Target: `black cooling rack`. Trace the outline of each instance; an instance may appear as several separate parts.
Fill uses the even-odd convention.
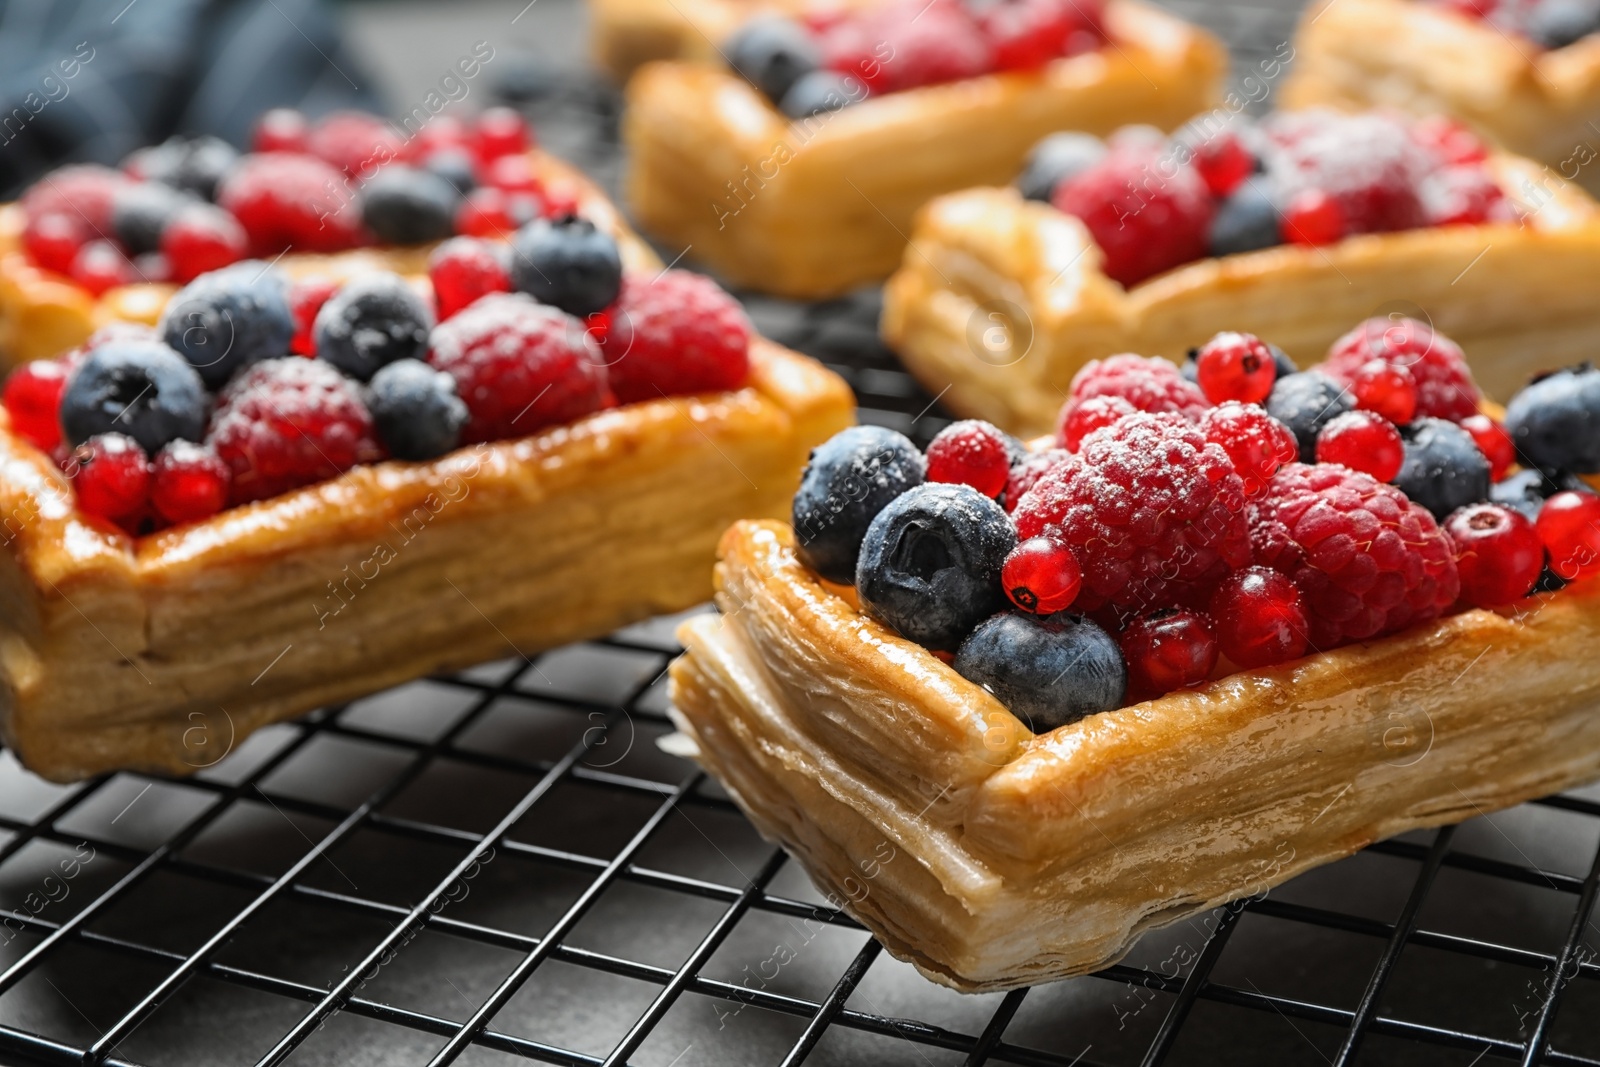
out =
[[[0,759],[0,1063],[393,1065],[414,1063],[615,1065],[1090,1065],[1600,1064],[1600,931],[1591,918],[1600,869],[1600,790],[1582,791],[1378,845],[1249,900],[1148,935],[1124,963],[1091,976],[1008,994],[964,997],[924,981],[823,900],[793,863],[754,833],[714,782],[660,749],[673,620],[655,620],[601,640],[417,683],[262,731],[235,746],[226,720],[197,723],[194,750],[227,755],[183,780],[122,773],[71,787],[53,786]],[[751,312],[768,334],[828,361],[857,389],[864,418],[929,438],[946,417],[876,341],[874,295],[808,306],[751,297]],[[577,69],[506,58],[499,88],[534,113],[548,142],[609,182],[616,176],[615,96]],[[1287,40],[1293,15],[1285,6],[1173,4],[1228,37],[1245,63]],[[569,53],[577,23],[569,0],[526,7],[529,53]]]

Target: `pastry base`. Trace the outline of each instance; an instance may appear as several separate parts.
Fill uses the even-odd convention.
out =
[[[34,266],[21,250],[20,237],[26,220],[19,204],[0,205],[0,365],[7,367],[26,361],[53,357],[84,342],[95,329],[115,320],[155,324],[178,286],[167,284],[139,284],[113,288],[97,299],[68,278]],[[286,254],[276,264],[292,277],[323,274],[342,279],[375,270],[387,270],[424,279],[430,246],[369,248],[333,254]],[[660,268],[656,257],[621,220],[612,204],[580,172],[553,156],[537,151],[532,154],[547,182],[576,189],[581,212],[617,237],[627,267]]]
[[[893,955],[962,992],[997,991],[1097,970],[1119,959],[1144,931],[1267,889],[1383,838],[1492,811],[1600,777],[1600,665],[1591,652],[1600,635],[1600,582],[1521,602],[1505,615],[1474,610],[1386,639],[1223,678],[1201,688],[1105,713],[1036,737],[998,702],[928,653],[857,612],[847,591],[825,585],[794,559],[792,532],[779,522],[743,522],[724,535],[716,577],[721,616],[695,616],[679,629],[687,652],[671,668],[673,719],[754,824],[796,856],[823,892],[865,924]]]
[[[1037,73],[992,75],[877,97],[823,116],[792,124],[741,79],[719,66],[688,63],[655,64],[640,71],[630,84],[623,132],[630,156],[625,190],[634,217],[644,229],[703,262],[734,285],[803,299],[833,296],[891,273],[900,257],[916,209],[938,193],[1010,180],[1041,136],[1066,127],[1105,134],[1126,123],[1143,122],[1171,129],[1217,99],[1223,66],[1222,48],[1205,32],[1132,0],[1111,0],[1105,17],[1113,43],[1094,53],[1059,60]]]
[[[708,569],[719,534],[737,517],[785,515],[809,449],[853,421],[853,400],[844,382],[814,362],[758,339],[750,386],[730,393],[660,399],[608,411],[524,439],[470,447],[429,463],[387,462],[355,469],[333,480],[136,540],[75,510],[69,483],[44,455],[0,426],[0,510],[6,541],[0,556],[0,737],[28,768],[63,782],[122,767],[182,774],[212,764],[254,729],[324,705],[517,651],[525,654],[606,633],[635,620],[692,606],[712,592]]]
[[[1600,310],[1582,279],[1600,276],[1600,207],[1576,186],[1557,182],[1550,198],[1518,224],[1446,227],[1356,237],[1317,249],[1290,245],[1192,263],[1127,289],[1100,273],[1100,253],[1078,220],[1006,188],[974,189],[937,199],[920,212],[901,266],[885,287],[882,333],[913,374],[957,414],[984,418],[1024,437],[1051,432],[1074,375],[1087,361],[1126,351],[1178,360],[1220,330],[1247,330],[1283,347],[1302,367],[1318,361],[1351,324],[1372,316],[1406,315],[1425,320],[1463,346],[1482,389],[1505,400],[1535,371],[1590,359],[1600,341]],[[1490,164],[1508,192],[1539,167],[1517,157],[1495,157]]]
[[[1546,163],[1556,173],[1600,195],[1600,138],[1591,122],[1600,117],[1600,37],[1592,35],[1562,49],[1545,51],[1475,20],[1414,0],[1331,0],[1306,10],[1295,40],[1296,56],[1280,98],[1281,107],[1324,105],[1352,109],[1386,106],[1420,115],[1442,113],[1454,116],[1504,148]]]

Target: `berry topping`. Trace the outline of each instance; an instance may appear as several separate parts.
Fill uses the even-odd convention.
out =
[[[1289,199],[1283,210],[1282,233],[1290,242],[1299,245],[1314,246],[1330,244],[1341,239],[1347,231],[1346,222],[1337,201],[1323,190],[1312,188],[1300,190]]]
[[[205,431],[209,404],[200,376],[179,354],[157,340],[110,340],[91,349],[72,375],[61,398],[59,412],[63,439],[75,446],[96,435],[116,433],[132,438],[150,455],[174,439],[200,440]]]
[[[179,439],[167,444],[154,458],[149,499],[159,515],[167,521],[175,524],[203,520],[227,507],[231,478],[230,468],[210,447]]]
[[[1093,622],[1067,613],[1041,617],[1005,612],[983,622],[960,646],[952,666],[960,675],[990,691],[1034,732],[1041,734],[1094,714],[1122,706],[1127,692],[1127,671],[1115,640]]]
[[[83,245],[75,256],[68,273],[75,282],[96,297],[117,286],[132,284],[140,280],[137,270],[118,247],[110,241],[94,240]]]
[[[869,43],[866,61],[853,71],[876,91],[895,91],[971,78],[994,69],[994,54],[969,9],[959,0],[893,0],[868,9],[859,19],[862,34]]]
[[[1353,398],[1340,385],[1322,373],[1311,371],[1293,375],[1276,382],[1265,404],[1268,413],[1291,430],[1298,444],[1301,462],[1314,463],[1317,438],[1323,426],[1339,415],[1353,409]]]
[[[302,112],[289,108],[274,108],[263,113],[256,121],[251,138],[251,150],[257,153],[279,152],[292,153],[303,153],[309,151],[310,124]]]
[[[1211,620],[1201,613],[1185,609],[1163,608],[1134,619],[1121,634],[1119,642],[1127,668],[1130,692],[1141,697],[1156,696],[1198,684],[1208,679],[1218,660],[1218,642]]]
[[[1224,199],[1219,202],[1207,236],[1207,252],[1214,257],[1253,251],[1277,245],[1283,240],[1280,224],[1280,212],[1267,183],[1255,180],[1246,180]]]
[[[294,334],[294,319],[289,306],[287,281],[277,271],[260,262],[246,261],[200,276],[175,294],[164,309],[158,328],[163,340],[195,367],[208,388],[218,389],[240,368],[261,360],[284,355]]]
[[[1538,378],[1513,397],[1506,409],[1505,426],[1523,463],[1548,472],[1560,470],[1586,474],[1600,473],[1600,435],[1594,431],[1600,424],[1600,370],[1584,364]]]
[[[606,331],[604,355],[619,403],[628,403],[670,395],[728,390],[742,387],[748,378],[751,326],[740,304],[707,277],[680,270],[668,270],[656,277],[632,276],[624,280]]]
[[[1071,383],[1068,402],[1062,409],[1058,440],[1066,442],[1066,428],[1074,416],[1077,406],[1096,396],[1115,396],[1127,401],[1137,411],[1156,413],[1173,412],[1195,420],[1210,406],[1198,386],[1185,380],[1177,367],[1166,360],[1129,354],[1120,354],[1101,360],[1090,361],[1076,373]]]
[[[1200,430],[1176,414],[1137,414],[1087,436],[1076,456],[1041,479],[1019,503],[1015,513],[1019,536],[1028,539],[1049,532],[1075,551],[1085,571],[1076,607],[1092,611],[1108,603],[1122,610],[1144,611],[1175,605],[1194,592],[1204,595],[1230,568],[1248,564],[1250,555],[1242,482],[1224,450],[1207,442]]]
[[[1600,573],[1600,498],[1588,492],[1563,491],[1550,496],[1540,511],[1534,527],[1548,553],[1550,569],[1559,577],[1568,582]]]
[[[137,441],[123,434],[111,432],[92,437],[79,447],[72,457],[77,465],[74,485],[78,506],[89,514],[115,521],[133,520],[147,503],[150,483],[150,463]]]
[[[164,229],[181,210],[195,201],[169,186],[153,180],[122,186],[113,198],[113,234],[127,255],[134,256],[155,250],[159,247]]]
[[[230,502],[236,504],[262,499],[336,476],[356,464],[378,459],[382,452],[373,436],[372,420],[356,384],[325,362],[292,357],[266,360],[249,366],[222,391],[214,414],[208,442],[232,471]]]
[[[28,188],[21,201],[24,211],[30,218],[50,214],[66,215],[78,219],[89,232],[104,234],[113,232],[112,218],[116,194],[130,182],[121,172],[96,164],[75,164],[53,171]]]
[[[1482,139],[1461,123],[1443,115],[1436,114],[1419,119],[1412,126],[1412,137],[1442,164],[1480,163],[1488,157],[1488,150]]]
[[[1271,392],[1276,376],[1276,367],[1272,353],[1260,339],[1250,334],[1222,331],[1199,349],[1196,359],[1197,383],[1207,399],[1215,405],[1231,400],[1247,403],[1261,403]]]
[[[313,330],[317,356],[360,381],[370,380],[380,367],[400,359],[421,359],[426,355],[433,316],[423,299],[401,276],[387,272],[374,272],[345,283],[318,311]]]
[[[547,426],[569,422],[610,406],[614,401],[597,349],[579,322],[553,308],[539,305],[524,294],[489,294],[433,330],[430,364],[454,376],[458,394],[468,407],[469,420],[461,435],[464,443],[488,441],[529,435]]]
[[[457,211],[454,224],[458,233],[470,236],[508,240],[522,222],[513,212],[509,197],[500,189],[486,186],[474,189],[465,196]]]
[[[433,289],[438,317],[442,322],[487,293],[508,291],[510,287],[509,275],[495,246],[473,237],[458,237],[444,242],[434,249],[428,259],[428,272]]]
[[[1221,447],[1228,456],[1240,477],[1247,497],[1257,495],[1277,470],[1298,457],[1298,444],[1290,429],[1258,406],[1229,401],[1207,411],[1200,421],[1199,427],[1206,440]]]
[[[1018,502],[1042,477],[1055,467],[1070,457],[1065,449],[1053,448],[1040,452],[1027,454],[1013,464],[1004,497],[1004,505],[1008,513],[1014,512]]]
[[[288,350],[296,355],[315,356],[314,324],[316,317],[324,303],[339,289],[340,283],[333,278],[321,275],[313,275],[297,279],[291,284],[288,296],[294,327],[294,331]]]
[[[1400,491],[1365,474],[1337,466],[1290,464],[1275,474],[1266,491],[1250,503],[1250,537],[1257,561],[1288,576],[1301,591],[1312,647],[1319,650],[1390,633],[1437,617],[1455,601],[1460,588],[1450,542],[1424,508],[1409,501]]]
[[[411,245],[438,241],[450,236],[462,195],[450,181],[430,171],[397,164],[382,167],[364,185],[362,199],[362,218],[368,229],[384,244]]]
[[[249,237],[253,254],[270,256],[290,247],[307,252],[333,252],[358,245],[362,236],[359,209],[347,190],[343,172],[316,157],[281,153],[244,156],[218,187],[217,203],[237,218]]]
[[[1516,448],[1510,436],[1500,423],[1485,415],[1477,414],[1461,421],[1460,426],[1469,433],[1480,450],[1490,462],[1490,482],[1499,481],[1516,461]]]
[[[534,221],[517,232],[512,241],[511,283],[515,289],[580,318],[604,309],[617,299],[622,283],[622,265],[616,241],[588,220],[574,215],[557,219]]]
[[[1600,8],[1585,0],[1541,0],[1532,6],[1527,16],[1526,34],[1537,44],[1548,49],[1564,48],[1600,30]]]
[[[464,148],[445,148],[433,152],[420,158],[420,165],[423,170],[446,180],[462,197],[477,187],[478,165],[476,158]],[[457,207],[459,211],[459,196]]]
[[[965,484],[992,498],[998,497],[1006,487],[1010,477],[1010,461],[1008,440],[1004,434],[991,424],[980,420],[964,420],[948,426],[933,438],[927,449],[927,480],[931,482]]]
[[[1480,225],[1500,217],[1508,220],[1512,217],[1511,209],[1504,192],[1491,174],[1478,163],[1444,168],[1426,176],[1421,185],[1420,192],[1430,225]]]
[[[1034,146],[1016,183],[1019,192],[1029,200],[1051,202],[1054,191],[1063,183],[1102,161],[1108,152],[1105,142],[1089,134],[1074,132],[1059,132],[1047,136]]]
[[[1349,388],[1357,408],[1373,412],[1398,425],[1406,425],[1416,414],[1417,396],[1416,380],[1406,366],[1374,358],[1363,364],[1350,375]]]
[[[862,541],[871,522],[889,502],[926,479],[925,458],[905,436],[879,426],[859,426],[846,429],[811,451],[793,502],[792,523],[797,539],[797,554],[803,563],[831,582],[853,584]]]
[[[1075,599],[1081,584],[1081,570],[1073,551],[1048,536],[1037,536],[1021,542],[1007,555],[1002,566],[1001,581],[1006,594],[1017,607],[1034,614],[1049,615],[1067,609]]]
[[[1379,481],[1393,481],[1401,469],[1406,454],[1400,432],[1389,422],[1375,413],[1358,410],[1339,415],[1325,424],[1318,434],[1315,456],[1317,463],[1339,464],[1351,469],[1369,474]]]
[[[1274,665],[1304,655],[1308,647],[1308,624],[1300,591],[1288,577],[1267,567],[1251,566],[1232,573],[1220,582],[1210,601],[1210,615],[1215,621],[1217,639],[1223,655],[1241,667],[1250,668]]]
[[[468,416],[466,406],[457,395],[455,378],[416,359],[404,358],[386,364],[372,377],[369,390],[369,406],[378,435],[392,456],[405,460],[428,460],[444,454],[456,448]]]
[[[49,452],[61,442],[60,406],[72,369],[64,360],[41,360],[22,364],[10,373],[4,384],[3,404],[9,416],[11,428],[39,449]]]
[[[747,19],[723,45],[723,51],[733,68],[772,102],[781,102],[798,80],[821,65],[821,53],[812,35],[795,20],[779,15],[767,14]]]
[[[1227,127],[1208,137],[1201,137],[1193,149],[1193,164],[1214,197],[1225,197],[1235,191],[1256,169],[1257,160],[1240,136]]]
[[[537,198],[543,190],[543,180],[539,170],[532,159],[521,154],[500,157],[486,164],[484,170],[484,183],[512,197],[528,196]]]
[[[1461,349],[1451,340],[1415,319],[1375,317],[1358,325],[1332,344],[1322,371],[1341,384],[1347,384],[1373,358],[1407,369],[1415,380],[1417,397],[1415,415],[1459,421],[1477,413],[1480,397]]]
[[[865,92],[865,86],[852,75],[829,70],[815,70],[801,76],[778,103],[779,110],[789,118],[798,120],[836,111],[861,98]]]
[[[1454,512],[1443,525],[1454,547],[1462,601],[1470,606],[1487,608],[1511,602],[1527,595],[1537,581],[1544,566],[1544,546],[1531,521],[1518,511],[1493,504],[1476,504]]]
[[[1080,446],[1083,439],[1096,430],[1114,424],[1126,415],[1133,414],[1138,410],[1133,404],[1119,396],[1109,394],[1090,397],[1081,401],[1071,402],[1063,407],[1057,438],[1066,451],[1075,452]]]
[[[1093,47],[1096,42],[1098,10],[1092,15],[1083,11],[1074,0],[999,0],[978,8],[977,17],[980,27],[992,50],[994,70],[1034,70],[1058,57]]]
[[[1279,159],[1276,174],[1292,194],[1313,190],[1331,201],[1342,224],[1342,235],[1399,230],[1423,225],[1425,216],[1418,192],[1419,182],[1432,166],[1431,155],[1414,140],[1408,122],[1380,111],[1351,114],[1314,110],[1275,115],[1262,124],[1275,144]],[[1292,230],[1298,195],[1292,195],[1286,213]]]
[[[863,610],[908,639],[931,649],[954,650],[979,622],[1005,606],[999,578],[1004,559],[1017,543],[1017,530],[998,504],[967,486],[926,483],[907,490],[883,508],[869,526],[860,548],[855,584]]]
[[[157,182],[204,200],[212,200],[221,179],[229,172],[239,159],[239,152],[226,141],[214,136],[185,137],[173,136],[161,144],[137,150],[124,163],[125,172],[149,182]]]
[[[307,146],[312,154],[339,169],[350,178],[359,179],[370,176],[377,169],[401,157],[404,145],[401,135],[388,122],[372,114],[356,111],[338,111],[327,115],[317,121],[310,131]]]
[[[1423,418],[1415,421],[1405,429],[1404,461],[1399,473],[1391,480],[1414,502],[1426,508],[1441,521],[1456,509],[1488,499],[1491,467],[1470,434],[1455,424],[1441,419]]]
[[[195,203],[182,208],[166,226],[160,236],[160,250],[166,261],[173,280],[186,284],[199,276],[243,259],[248,249],[248,236],[237,220],[231,214],[210,204]]]
[[[473,131],[473,144],[480,159],[487,163],[505,156],[525,153],[534,145],[534,135],[527,123],[519,113],[509,107],[490,107],[478,116]]]
[[[1532,521],[1536,519],[1545,501],[1556,493],[1565,491],[1590,492],[1590,488],[1578,476],[1559,472],[1549,475],[1535,469],[1525,469],[1491,485],[1489,496],[1491,502],[1517,510]]]
[[[32,261],[42,268],[64,274],[69,273],[78,251],[92,232],[82,218],[75,214],[47,213],[28,215],[21,238],[22,246]]]

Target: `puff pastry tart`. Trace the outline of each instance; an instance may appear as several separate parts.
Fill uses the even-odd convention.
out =
[[[1488,151],[1474,135],[1446,119],[1409,122],[1383,112],[1345,116],[1318,110],[1274,114],[1258,128],[1239,117],[1213,125],[1205,118],[1163,144],[1141,130],[1114,135],[1108,144],[1067,133],[1043,141],[1015,187],[971,189],[934,200],[919,213],[899,269],[886,284],[882,333],[911,371],[959,413],[986,418],[1023,435],[1047,431],[1071,379],[1088,361],[1127,350],[1177,359],[1219,329],[1238,327],[1269,336],[1300,364],[1318,358],[1350,321],[1379,313],[1424,318],[1466,347],[1485,390],[1503,398],[1525,378],[1534,352],[1553,362],[1587,358],[1600,328],[1593,301],[1572,280],[1600,270],[1600,210],[1582,188],[1557,180],[1530,197],[1527,181],[1548,179],[1532,161]]]
[[[1350,108],[1388,106],[1420,114],[1446,113],[1460,119],[1509,150],[1538,160],[1558,173],[1530,176],[1537,190],[1557,176],[1579,182],[1592,192],[1600,192],[1593,124],[1600,115],[1600,20],[1587,6],[1550,3],[1509,4],[1457,5],[1396,0],[1337,0],[1308,8],[1295,39],[1296,59],[1280,98],[1287,106],[1326,105]]]
[[[43,177],[16,203],[0,207],[0,355],[10,364],[53,356],[82,343],[96,327],[115,321],[155,322],[175,289],[202,272],[251,255],[273,259],[290,277],[350,277],[375,269],[422,274],[430,247],[451,234],[504,238],[531,217],[577,211],[620,238],[631,261],[643,263],[644,247],[619,224],[613,207],[578,171],[534,146],[532,132],[514,111],[491,108],[469,126],[442,115],[417,129],[354,112],[336,113],[313,125],[293,111],[267,112],[257,124],[254,151],[243,156],[216,138],[178,139],[133,153],[117,171],[97,166],[68,166]]]
[[[816,363],[756,337],[736,302],[705,277],[661,268],[581,215],[530,221],[514,234],[515,257],[490,240],[456,236],[435,249],[423,279],[370,268],[347,280],[322,275],[321,307],[298,306],[299,285],[265,262],[245,261],[202,275],[173,296],[157,325],[113,323],[64,356],[22,364],[7,378],[0,424],[0,737],[28,768],[58,781],[129,767],[180,773],[212,763],[259,726],[409,679],[516,651],[529,654],[705,600],[717,536],[736,517],[782,514],[809,449],[851,421],[854,405],[846,384]]]
[[[901,436],[867,427],[845,431],[814,453],[795,501],[794,522],[742,521],[724,535],[715,577],[721,616],[696,616],[678,630],[686,652],[671,668],[672,712],[686,750],[717,776],[762,832],[792,851],[822,890],[928,977],[963,991],[1001,990],[1096,970],[1120,958],[1144,931],[1268,888],[1384,837],[1501,808],[1600,776],[1600,671],[1589,652],[1600,631],[1593,521],[1600,501],[1574,471],[1600,468],[1600,374],[1584,365],[1533,384],[1498,418],[1405,414],[1397,399],[1440,411],[1447,379],[1475,394],[1454,346],[1410,324],[1401,343],[1365,326],[1317,373],[1282,374],[1258,338],[1226,333],[1205,346],[1200,372],[1215,395],[1268,397],[1213,405],[1162,361],[1122,355],[1075,388],[1066,420],[1100,427],[1021,450],[989,423],[955,423],[921,455]],[[1356,356],[1384,367],[1421,366],[1416,384],[1359,390],[1367,406],[1331,415],[1305,399],[1341,379]],[[1525,462],[1564,468],[1514,470],[1511,442]]]
[[[682,59],[711,63],[721,61],[717,45],[755,15],[773,13],[801,16],[820,7],[814,0],[595,0],[589,5],[592,49],[596,63],[623,83],[642,65],[657,60]],[[875,0],[844,0],[827,6],[834,11],[868,6]]]
[[[937,193],[1009,179],[1039,136],[1067,126],[1105,133],[1125,122],[1151,123],[1169,129],[1218,97],[1224,53],[1205,32],[1132,0],[1115,0],[1104,7],[1061,2],[1060,17],[1044,27],[980,22],[1051,4],[995,3],[974,14],[959,0],[890,0],[833,23],[760,20],[722,46],[740,72],[704,63],[672,62],[647,66],[630,82],[623,136],[631,152],[625,190],[632,213],[645,229],[684,247],[734,284],[793,297],[825,297],[886,276],[897,262],[914,210]]]

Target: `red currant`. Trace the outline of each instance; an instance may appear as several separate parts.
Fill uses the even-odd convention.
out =
[[[63,274],[69,274],[74,259],[89,235],[88,227],[78,216],[59,213],[29,215],[20,239],[24,250],[33,263],[41,268]]]
[[[1316,462],[1339,464],[1350,469],[1367,473],[1380,482],[1389,482],[1399,473],[1404,457],[1404,444],[1398,430],[1381,416],[1369,411],[1357,410],[1338,415],[1323,426],[1316,439]]]
[[[428,270],[433,287],[438,319],[443,322],[487,293],[508,291],[510,287],[508,274],[493,246],[480,239],[471,237],[455,237],[438,245],[429,257]]]
[[[418,131],[406,146],[405,157],[409,160],[420,162],[439,151],[465,148],[470,144],[471,136],[466,124],[452,115],[442,114],[435,117]]]
[[[1306,189],[1295,195],[1284,209],[1284,234],[1292,243],[1312,246],[1329,244],[1338,240],[1343,236],[1345,223],[1338,202],[1321,189]]]
[[[1537,581],[1544,565],[1544,547],[1533,523],[1516,510],[1488,503],[1480,503],[1462,508],[1451,514],[1443,525],[1454,547],[1462,601],[1472,606],[1486,608],[1508,603],[1526,596]]]
[[[1600,572],[1600,498],[1588,492],[1564,491],[1552,495],[1541,507],[1535,526],[1536,530],[1548,553],[1551,569],[1568,582]]]
[[[94,296],[98,297],[114,287],[136,283],[139,279],[136,269],[120,249],[108,240],[94,240],[83,245],[75,256],[69,273],[72,279]]]
[[[1229,401],[1205,412],[1199,425],[1208,442],[1218,445],[1228,454],[1242,480],[1247,496],[1257,496],[1280,467],[1299,458],[1298,444],[1292,430],[1258,406]]]
[[[1487,158],[1488,152],[1486,145],[1480,138],[1462,123],[1441,115],[1434,115],[1417,120],[1411,127],[1413,139],[1423,147],[1431,151],[1443,164],[1461,164],[1481,162]]]
[[[88,513],[111,520],[124,520],[137,514],[147,503],[150,478],[150,465],[141,447],[130,437],[115,432],[93,436],[73,453],[78,468],[74,481],[79,506]]]
[[[9,415],[12,429],[41,450],[50,451],[60,443],[59,405],[62,395],[70,378],[71,369],[65,362],[57,360],[41,360],[23,364],[12,371],[6,380],[3,393],[3,404]]]
[[[1022,610],[1042,615],[1051,614],[1069,608],[1078,594],[1082,577],[1080,565],[1069,547],[1047,536],[1037,536],[1020,542],[1008,555],[1002,565],[1001,580],[1008,597]]]
[[[1196,611],[1168,608],[1136,618],[1122,633],[1119,640],[1128,669],[1130,691],[1137,696],[1150,697],[1199,684],[1208,678],[1218,659],[1218,641],[1210,620]]]
[[[545,218],[558,218],[579,214],[581,202],[578,190],[569,184],[563,183],[548,187],[543,194],[542,213]]]
[[[1058,440],[1069,451],[1077,451],[1083,439],[1096,430],[1113,424],[1125,416],[1137,412],[1136,408],[1123,397],[1111,395],[1101,395],[1067,406],[1058,433]]]
[[[291,284],[289,296],[290,308],[295,324],[295,330],[290,343],[290,352],[307,357],[315,355],[314,322],[322,306],[340,287],[339,281],[326,276],[314,275],[298,279]]]
[[[520,194],[539,194],[543,186],[533,160],[525,154],[500,156],[487,163],[484,172],[485,184],[509,195]]]
[[[1212,136],[1204,139],[1194,148],[1193,163],[1214,197],[1228,196],[1255,170],[1256,160],[1240,138],[1233,131],[1225,129]]]
[[[1033,70],[1064,54],[1068,37],[1076,27],[1078,21],[1069,3],[1058,0],[1008,0],[982,7],[977,16],[982,33],[992,48],[994,68],[1000,70]]]
[[[289,108],[274,108],[263,113],[258,119],[252,132],[252,150],[256,152],[288,152],[303,153],[308,151],[310,124],[302,112]]]
[[[454,227],[459,234],[476,237],[508,239],[519,226],[513,217],[508,196],[499,189],[488,186],[481,186],[468,193],[457,211]]]
[[[534,143],[534,137],[527,123],[519,113],[507,107],[493,107],[486,110],[478,117],[474,133],[474,140],[478,156],[483,162],[488,163],[507,156],[524,154]]]
[[[161,235],[161,251],[165,255],[174,279],[180,283],[186,283],[203,274],[243,259],[248,252],[248,236],[234,215],[210,204],[195,204],[182,210],[167,224]]]
[[[1418,398],[1415,378],[1406,366],[1381,359],[1373,359],[1359,367],[1349,385],[1358,408],[1374,412],[1397,425],[1407,425],[1414,416]]]
[[[231,482],[231,468],[208,446],[180,439],[167,444],[154,459],[150,499],[157,512],[167,521],[175,524],[200,520],[220,512],[226,506]]]
[[[927,448],[927,481],[934,482],[965,484],[992,498],[998,497],[1005,487],[1009,477],[1010,457],[1007,439],[1004,434],[991,424],[977,420],[965,420],[950,425],[936,435]]]
[[[1516,460],[1515,445],[1501,423],[1485,415],[1479,414],[1464,419],[1460,424],[1473,438],[1479,448],[1489,460],[1491,466],[1490,481],[1499,481]]]
[[[1276,377],[1276,364],[1271,350],[1258,338],[1250,334],[1224,331],[1218,334],[1199,349],[1196,358],[1197,383],[1208,400],[1216,405],[1231,399],[1245,403],[1261,403],[1270,394]]]
[[[1272,665],[1303,656],[1309,647],[1306,615],[1299,590],[1288,577],[1267,567],[1251,566],[1224,577],[1210,599],[1210,615],[1216,622],[1217,637],[1223,655],[1240,667],[1249,668]]]

